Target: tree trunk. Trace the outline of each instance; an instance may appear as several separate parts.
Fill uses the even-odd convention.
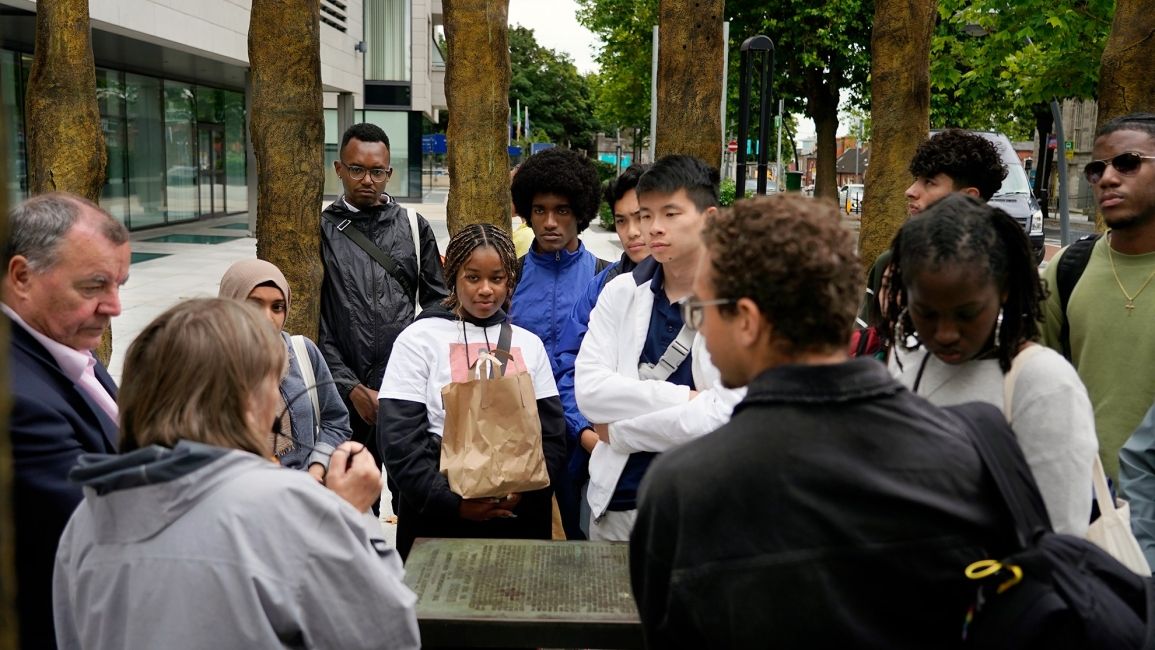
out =
[[[448,113],[447,140],[447,161],[451,182],[447,205],[447,224],[451,235],[471,223],[489,223],[510,229],[511,201],[509,189],[509,166],[508,149],[510,64],[508,37],[508,0],[446,0],[443,5],[447,48],[445,88]]]
[[[808,98],[807,105],[809,113],[815,123],[816,141],[815,191],[813,196],[836,200],[838,195],[836,166],[837,160],[836,143],[838,123],[837,112],[837,93],[832,97],[826,92],[818,73],[814,73],[815,85]]]
[[[11,394],[9,385],[8,354],[9,346],[8,319],[0,319],[0,648],[18,648],[18,622],[16,614],[16,596],[15,545],[13,473],[11,441],[8,429]],[[0,241],[7,241],[7,183],[0,183]],[[0,104],[0,151],[8,151],[5,145],[7,135],[3,108]],[[7,178],[7,156],[0,156],[0,178]],[[0,269],[0,283],[6,271],[5,266]]]
[[[25,99],[29,192],[34,195],[54,191],[68,191],[98,203],[105,179],[107,156],[101,126],[96,90],[96,80],[87,0],[42,0],[37,3],[34,53]],[[106,364],[111,355],[111,327],[102,339],[96,355]]]
[[[720,167],[722,150],[721,111],[723,61],[726,45],[721,34],[725,0],[660,0],[657,98],[657,129],[655,135],[655,155],[684,154],[699,157],[713,167]]]
[[[876,0],[872,40],[871,84],[872,156],[866,175],[863,211],[860,226],[859,253],[866,270],[888,246],[907,215],[904,192],[910,183],[909,164],[919,144],[926,140],[929,129],[929,58],[931,39],[937,15],[937,2],[917,2],[909,0]]]
[[[251,138],[257,165],[257,256],[278,266],[285,275],[293,295],[285,330],[316,338],[319,319],[319,294],[323,272],[320,259],[319,211],[323,194],[324,167],[323,152],[324,139],[323,104],[320,68],[319,0],[253,0],[248,38],[251,92]]]
[[[1155,79],[1151,74],[1151,61],[1155,59],[1155,13],[1151,9],[1149,0],[1117,0],[1113,24],[1102,55],[1098,91],[1098,124],[1101,125],[1112,118],[1138,111],[1150,112],[1155,106]]]

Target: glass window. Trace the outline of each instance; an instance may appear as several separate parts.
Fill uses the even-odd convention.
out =
[[[227,188],[225,194],[227,198],[226,209],[228,213],[246,212],[248,208],[247,167],[246,153],[247,149],[247,141],[245,125],[245,101],[243,93],[232,91],[221,91],[221,95],[223,109],[225,146],[224,161]]]
[[[0,109],[4,123],[3,129],[4,155],[6,160],[8,200],[11,205],[27,197],[27,177],[25,147],[25,135],[23,127],[23,100],[24,96],[21,77],[20,55],[12,51],[0,50]]]
[[[164,149],[164,123],[162,111],[161,83],[159,79],[128,73],[126,77],[127,151],[128,205],[131,225],[134,229],[158,225],[165,223],[165,200],[164,183],[166,164]]]
[[[100,205],[117,219],[130,226],[127,186],[126,143],[127,132],[125,114],[126,90],[124,84],[123,73],[119,71],[97,68],[96,73],[98,103],[101,115],[101,125],[107,154],[106,181],[101,194]]]
[[[198,122],[224,123],[224,103],[223,90],[202,86],[196,86],[195,90],[196,106],[196,118]]]
[[[194,219],[199,213],[197,189],[197,178],[196,143],[194,127],[195,109],[195,99],[192,85],[166,80],[163,85],[164,102],[165,179],[167,203],[167,215],[169,222]]]
[[[365,79],[384,81],[409,81],[411,64],[410,21],[409,0],[364,0],[364,38],[367,48],[365,56]]]
[[[324,167],[325,179],[323,193],[328,196],[337,196],[343,194],[343,188],[340,180],[336,175],[334,163],[338,158],[338,149],[341,135],[338,131],[338,117],[336,109],[324,109],[325,130],[324,143]]]
[[[365,110],[365,121],[379,126],[384,130],[390,141],[390,163],[394,171],[386,187],[386,192],[394,196],[409,196],[409,133],[408,129],[409,117],[408,112],[398,112]],[[420,156],[420,151],[414,153]]]

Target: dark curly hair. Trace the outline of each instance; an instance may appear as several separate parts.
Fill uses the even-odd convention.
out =
[[[909,350],[918,349],[920,342],[895,341],[896,326],[901,325],[904,332],[915,333],[914,324],[904,306],[908,304],[909,283],[920,272],[937,270],[946,264],[964,265],[981,272],[980,279],[994,281],[1000,292],[1006,292],[1006,299],[1002,306],[1003,315],[997,343],[1000,366],[1006,373],[1021,344],[1038,338],[1047,291],[1040,277],[1030,242],[1019,223],[1002,210],[965,194],[952,193],[904,224],[892,242],[891,275],[887,309],[883,312],[889,315],[883,331],[888,341],[902,344]]]
[[[603,195],[603,199],[612,212],[615,204],[628,192],[635,189],[642,174],[650,168],[650,164],[633,164],[626,168],[618,177],[607,182]]]
[[[978,134],[959,129],[947,129],[936,134],[920,145],[910,163],[909,170],[914,177],[930,178],[942,173],[950,177],[956,190],[968,187],[976,187],[984,200],[989,200],[1000,187],[1008,172],[996,143]]]
[[[1099,127],[1094,134],[1096,138],[1121,130],[1133,130],[1147,133],[1150,137],[1155,138],[1155,114],[1149,113],[1132,113],[1114,118]]]
[[[719,190],[720,178],[719,171],[698,158],[686,155],[667,155],[657,160],[639,179],[636,189],[639,196],[651,192],[669,195],[683,189],[697,209],[702,212],[711,207],[719,207]]]
[[[748,298],[754,301],[781,341],[790,343],[792,353],[844,349],[850,336],[860,293],[860,268],[852,233],[842,226],[835,204],[788,193],[737,200],[732,207],[709,219],[702,237],[711,255],[715,294],[720,298]],[[732,313],[734,305],[719,308]]]
[[[342,137],[338,152],[342,152],[350,140],[356,139],[362,142],[380,142],[384,143],[387,149],[391,149],[388,137],[382,128],[374,124],[368,123],[358,123],[347,128]]]
[[[597,213],[600,200],[601,184],[596,167],[592,160],[572,150],[557,148],[551,148],[531,156],[521,164],[511,183],[511,195],[516,212],[532,225],[532,206],[534,197],[543,194],[553,194],[566,198],[577,222],[577,230],[580,234],[587,228]]]
[[[450,294],[441,303],[456,314],[461,306],[456,291],[457,274],[476,249],[487,247],[493,248],[498,254],[507,278],[506,282],[507,296],[501,308],[508,310],[512,296],[519,280],[517,273],[518,267],[514,243],[506,230],[491,224],[472,224],[464,227],[454,235],[446,246],[444,276]]]

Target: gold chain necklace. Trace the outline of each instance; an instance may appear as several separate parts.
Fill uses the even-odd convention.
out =
[[[1150,274],[1142,285],[1133,296],[1128,293],[1123,284],[1117,272],[1113,259],[1111,240],[1111,233],[1109,232],[1107,236],[1107,248],[1109,261],[1114,278],[1120,290],[1126,298],[1125,308],[1129,317],[1135,308],[1134,301],[1147,287],[1155,277],[1155,270]]]

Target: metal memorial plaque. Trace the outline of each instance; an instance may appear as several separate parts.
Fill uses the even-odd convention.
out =
[[[418,539],[406,563],[406,582],[418,596],[417,612],[425,647],[450,646],[495,647],[499,646],[641,648],[641,629],[629,582],[627,543],[468,539]]]

